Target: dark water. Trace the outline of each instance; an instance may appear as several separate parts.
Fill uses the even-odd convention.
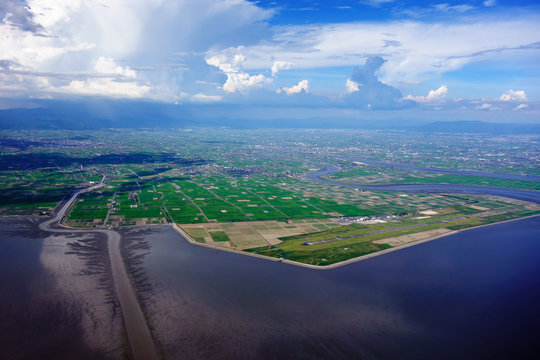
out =
[[[141,296],[161,352],[166,358],[215,359],[241,358],[278,359],[449,359],[535,358],[540,329],[540,217],[536,217],[467,231],[392,253],[332,270],[320,271],[190,245],[168,226],[124,229],[124,249],[135,262],[131,269],[141,291]]]
[[[86,234],[85,236],[56,236],[40,231],[38,227],[39,219],[25,218],[0,218],[0,359],[97,359],[118,358],[125,353],[124,339],[121,330],[121,317],[113,315],[115,300],[109,296],[108,270],[103,264],[107,258],[103,239]]]
[[[540,176],[536,175],[514,174],[486,172],[469,170],[459,170],[442,168],[424,167],[402,164],[398,164],[369,160],[348,158],[346,160],[362,162],[366,164],[387,167],[406,170],[430,172],[446,174],[479,176],[513,180],[520,180],[540,182]]]
[[[384,191],[395,191],[413,193],[444,193],[482,195],[487,195],[498,196],[531,202],[540,203],[540,191],[534,191],[484,186],[449,184],[397,184],[375,185],[360,185],[340,182],[323,178],[321,176],[332,174],[340,170],[332,165],[326,165],[323,169],[310,172],[305,175],[308,179],[315,181],[333,185],[337,185],[365,190]]]

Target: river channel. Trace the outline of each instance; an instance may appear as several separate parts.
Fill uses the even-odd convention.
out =
[[[308,172],[305,176],[311,180],[332,185],[336,185],[363,190],[384,191],[394,191],[408,193],[432,193],[486,195],[498,196],[531,202],[540,203],[540,191],[536,191],[473,185],[443,184],[395,184],[373,185],[356,184],[346,183],[328,179],[323,177],[340,171],[340,169],[332,165],[323,165],[320,170]]]

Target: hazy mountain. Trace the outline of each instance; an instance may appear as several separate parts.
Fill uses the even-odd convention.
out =
[[[92,100],[84,102],[60,101],[42,101],[37,103],[37,107],[0,110],[0,129],[64,129],[83,130],[113,128],[178,128],[201,127],[223,127],[243,129],[254,128],[324,128],[386,130],[400,130],[428,132],[508,134],[540,134],[540,124],[527,124],[493,123],[478,121],[446,121],[428,122],[418,119],[395,119],[377,120],[341,117],[337,118],[321,117],[313,117],[302,119],[279,118],[275,119],[237,119],[226,117],[211,117],[198,115],[197,107],[153,102],[129,101]]]

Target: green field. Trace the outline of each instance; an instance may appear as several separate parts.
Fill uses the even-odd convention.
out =
[[[411,242],[427,238],[430,231],[441,229],[447,231],[464,229],[476,226],[488,224],[530,215],[540,214],[540,209],[532,211],[525,211],[526,205],[506,206],[505,210],[496,210],[493,215],[466,207],[461,207],[446,209],[442,215],[429,216],[428,218],[418,218],[418,216],[411,216],[380,224],[363,225],[355,223],[321,231],[290,236],[281,237],[282,243],[271,247],[262,247],[245,250],[267,256],[282,258],[314,265],[328,265],[393,247],[384,240],[400,238],[404,236],[419,234],[423,236],[416,238],[411,238]],[[333,241],[321,242],[332,238]],[[346,239],[339,238],[356,236]],[[315,244],[308,245],[305,243],[315,243]]]
[[[377,184],[400,183],[439,184],[453,184],[468,185],[487,186],[522,189],[529,190],[540,190],[540,182],[534,181],[513,180],[469,175],[441,174],[417,171],[409,171],[369,165],[359,165],[351,169],[334,174],[328,177],[331,179],[337,179],[341,181],[357,184]]]
[[[251,251],[256,248],[267,254],[312,263],[325,264],[394,246],[383,241],[421,233],[444,229],[448,231],[533,214],[538,210],[538,206],[517,201],[483,196],[442,194],[413,194],[377,191],[357,191],[353,188],[314,182],[303,175],[326,164],[338,165],[343,171],[330,176],[346,182],[363,184],[392,183],[442,183],[496,186],[540,191],[540,182],[507,180],[483,177],[429,173],[365,165],[344,160],[348,158],[363,158],[395,163],[508,173],[538,174],[536,159],[540,156],[536,139],[527,135],[500,138],[481,135],[430,134],[427,146],[425,138],[412,132],[341,130],[260,130],[192,129],[139,131],[112,129],[100,131],[72,131],[38,130],[30,132],[0,131],[0,194],[0,215],[22,215],[49,216],[62,199],[78,188],[89,187],[104,177],[104,187],[82,195],[67,214],[66,225],[84,228],[175,223],[189,229],[196,241]],[[381,224],[355,223],[341,227],[338,222],[348,223],[359,217],[394,219]],[[306,246],[301,243],[389,230],[382,233]],[[430,224],[434,219],[445,220],[440,224]]]
[[[229,237],[227,236],[225,232],[221,231],[211,231],[209,233],[213,240],[214,241],[218,242],[221,241],[230,241]]]

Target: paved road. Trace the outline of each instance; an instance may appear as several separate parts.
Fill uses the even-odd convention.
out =
[[[111,269],[115,288],[121,308],[125,326],[133,357],[135,360],[159,359],[145,319],[129,279],[120,251],[120,235],[115,231],[103,229],[91,230],[79,230],[63,228],[60,222],[80,194],[97,189],[104,185],[102,180],[99,184],[73,193],[69,199],[63,203],[56,213],[54,217],[40,224],[40,228],[45,231],[56,233],[93,232],[97,232],[105,234],[108,240],[108,252],[111,263]]]

